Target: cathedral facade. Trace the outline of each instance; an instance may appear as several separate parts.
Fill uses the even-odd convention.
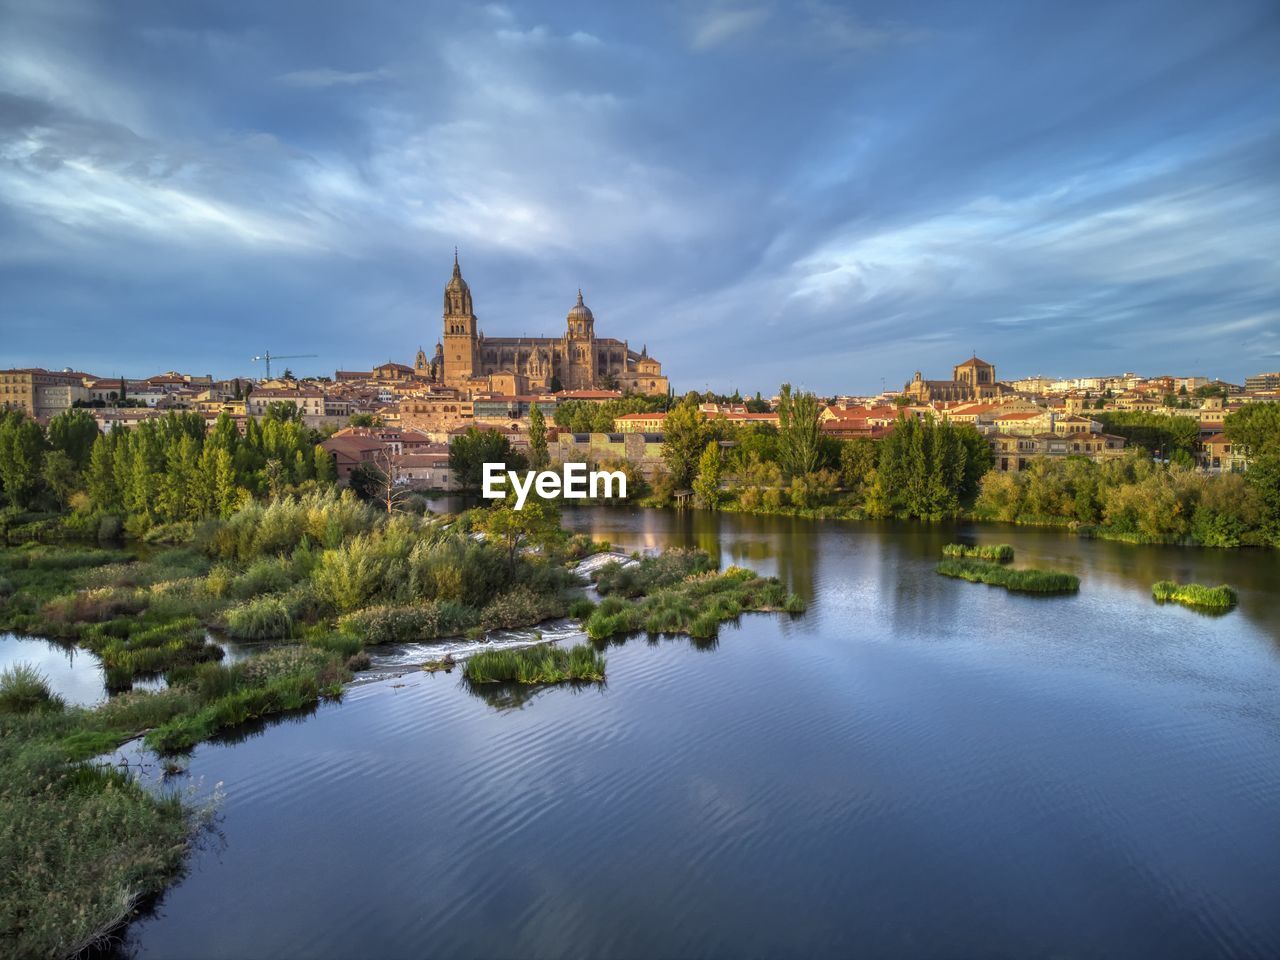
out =
[[[984,400],[1002,396],[1014,392],[1007,384],[997,381],[995,366],[975,357],[953,367],[953,379],[948,381],[923,379],[920,371],[916,371],[913,380],[905,385],[903,393],[915,403]]]
[[[593,312],[585,305],[581,291],[567,315],[565,332],[556,337],[487,337],[479,329],[469,285],[463,280],[456,254],[452,275],[443,292],[443,336],[432,359],[419,350],[414,367],[416,376],[464,392],[482,392],[516,395],[563,390],[595,390],[610,389],[649,394],[667,394],[669,386],[658,361],[647,355],[647,347],[636,353],[626,341],[595,337]]]

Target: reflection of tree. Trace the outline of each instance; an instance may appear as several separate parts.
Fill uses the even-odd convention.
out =
[[[484,683],[480,684],[470,682],[464,678],[462,682],[464,687],[474,696],[485,701],[492,708],[502,711],[522,709],[540,695],[552,689],[567,688],[574,692],[579,692],[589,688],[601,690],[605,688],[605,683],[581,682],[573,682],[557,684]]]

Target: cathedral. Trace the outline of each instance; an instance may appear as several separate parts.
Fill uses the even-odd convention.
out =
[[[1007,384],[997,381],[994,365],[974,357],[954,367],[952,380],[947,381],[922,379],[921,371],[916,371],[913,380],[905,385],[903,393],[915,403],[986,400],[1010,394],[1014,390]]]
[[[460,391],[518,395],[563,390],[594,390],[611,389],[655,395],[666,394],[670,387],[659,362],[648,355],[647,347],[636,353],[625,341],[595,336],[593,312],[584,303],[581,289],[567,315],[565,332],[555,337],[488,337],[478,329],[470,288],[462,276],[456,253],[452,276],[445,287],[443,301],[443,337],[431,359],[419,349],[414,366],[415,376]]]

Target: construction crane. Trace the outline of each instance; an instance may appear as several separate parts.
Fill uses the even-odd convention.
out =
[[[271,380],[271,364],[272,360],[314,358],[318,356],[313,354],[303,355],[272,355],[269,350],[262,355],[251,358],[251,362],[265,361],[266,380]]]

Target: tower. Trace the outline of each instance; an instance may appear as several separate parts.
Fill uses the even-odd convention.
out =
[[[472,297],[468,285],[461,275],[456,248],[452,276],[444,290],[443,328],[444,380],[450,386],[461,384],[473,376],[476,365],[476,341],[477,321],[473,311]]]
[[[566,389],[590,389],[595,386],[594,366],[594,317],[591,311],[584,303],[581,289],[579,289],[576,302],[567,314],[565,342],[566,363],[563,372],[562,380]]]

